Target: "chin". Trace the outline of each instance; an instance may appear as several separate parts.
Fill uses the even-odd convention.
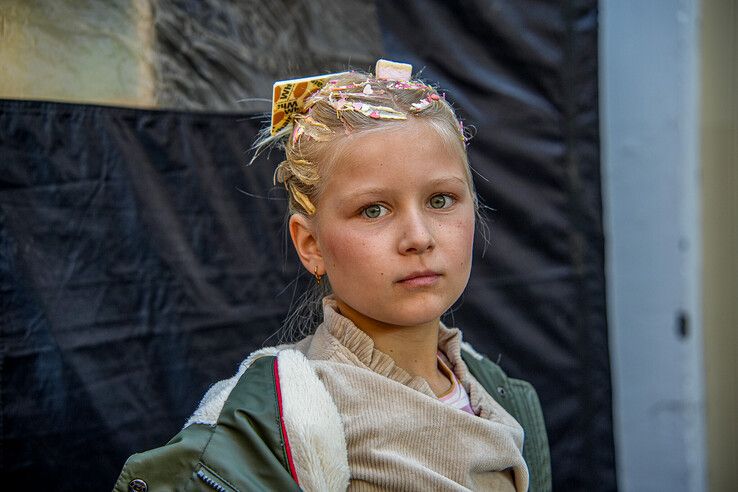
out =
[[[428,323],[439,319],[452,304],[446,305],[446,303],[429,303],[417,304],[413,305],[397,306],[385,320],[382,316],[375,318],[386,323],[399,326],[416,326]]]
[[[342,297],[334,291],[334,296],[360,315],[380,323],[401,327],[408,327],[424,325],[438,320],[456,301],[461,294],[455,295],[451,292],[421,293],[410,296],[399,295],[395,294],[386,296],[367,297],[356,299],[349,296]]]

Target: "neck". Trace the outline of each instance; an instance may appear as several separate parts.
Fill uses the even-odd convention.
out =
[[[451,383],[443,372],[439,369],[437,357],[440,320],[436,319],[416,326],[402,326],[385,323],[369,318],[343,303],[340,299],[336,299],[340,313],[350,320],[373,340],[376,349],[388,355],[394,360],[396,365],[414,376],[419,376],[425,379],[437,395],[445,392]]]

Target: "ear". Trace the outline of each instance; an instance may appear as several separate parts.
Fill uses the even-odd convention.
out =
[[[301,213],[293,213],[289,220],[289,230],[294,246],[301,261],[305,268],[313,275],[317,266],[317,274],[322,276],[325,272],[324,263],[322,253],[313,228],[313,222]]]

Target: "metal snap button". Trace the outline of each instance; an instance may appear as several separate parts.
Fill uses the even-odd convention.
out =
[[[498,394],[503,398],[506,398],[507,394],[506,390],[504,387],[500,386],[498,386],[497,389]]]
[[[128,492],[147,492],[148,488],[147,483],[143,480],[139,479],[135,479],[128,483]]]

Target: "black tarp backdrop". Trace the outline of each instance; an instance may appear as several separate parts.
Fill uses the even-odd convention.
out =
[[[292,252],[285,252],[283,194],[269,191],[275,158],[245,168],[246,151],[259,126],[251,115],[140,110],[26,101],[0,101],[0,398],[2,402],[0,457],[5,485],[55,490],[109,490],[125,458],[132,452],[162,444],[179,429],[209,384],[232,374],[238,362],[278,329],[294,291],[288,285],[299,271]],[[410,61],[430,80],[438,80],[477,134],[471,145],[472,164],[485,179],[475,180],[480,196],[490,207],[491,242],[484,256],[478,243],[470,285],[452,318],[476,347],[498,360],[509,373],[532,381],[540,393],[549,430],[555,490],[615,490],[605,298],[598,144],[596,2],[376,2],[378,42],[386,57]],[[270,200],[240,193],[239,189],[278,199]],[[336,69],[336,60],[328,61],[325,70]]]

